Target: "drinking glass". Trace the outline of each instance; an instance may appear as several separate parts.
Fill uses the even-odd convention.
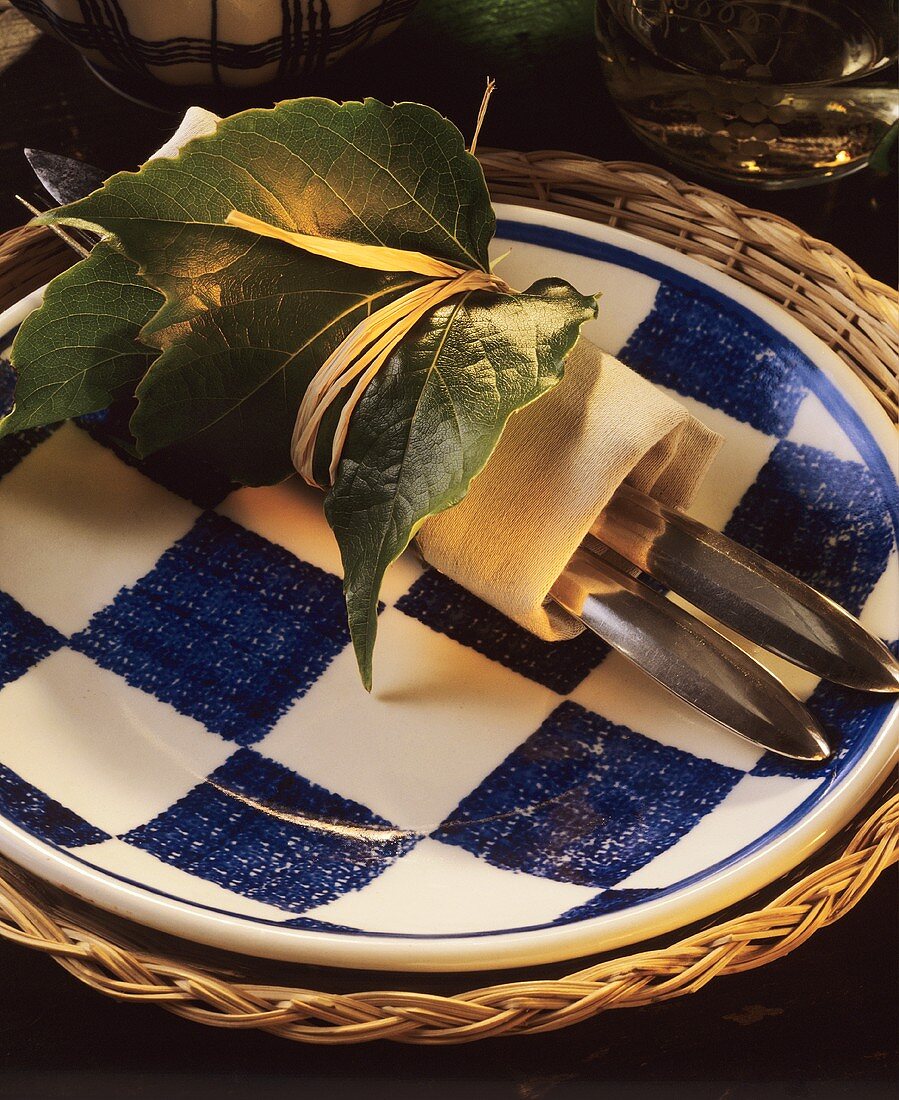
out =
[[[773,188],[797,186],[850,173],[863,166],[899,116],[899,95],[895,75],[899,21],[895,0],[596,0],[596,28],[603,74],[613,99],[638,136],[676,162],[715,177]]]

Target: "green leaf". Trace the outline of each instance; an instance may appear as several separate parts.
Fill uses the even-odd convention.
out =
[[[223,120],[212,135],[191,140],[176,158],[152,160],[136,173],[120,173],[84,199],[43,216],[39,221],[59,221],[114,233],[125,251],[170,299],[155,327],[176,323],[216,303],[221,276],[256,247],[253,236],[221,224],[233,208],[282,228],[325,237],[423,252],[466,267],[488,268],[487,248],[496,227],[479,162],[465,151],[462,135],[440,114],[419,104],[403,103],[390,107],[372,99],[340,105],[326,99],[308,98],[283,103],[273,110],[250,110]]]
[[[142,339],[163,351],[137,392],[140,404],[131,424],[141,455],[182,439],[237,480],[256,485],[281,480],[292,472],[288,444],[303,392],[321,363],[367,313],[423,280],[418,275],[364,271],[220,224],[232,208],[294,231],[426,252],[466,266],[487,267],[487,247],[496,224],[479,164],[465,150],[461,134],[436,112],[413,103],[387,107],[373,100],[340,106],[324,99],[287,102],[274,110],[252,110],[223,121],[213,135],[191,141],[176,159],[151,161],[137,173],[120,173],[91,196],[43,217],[112,232],[148,282],[165,294],[165,304],[142,332]]]
[[[261,243],[239,268],[221,277],[222,304],[196,315],[189,323],[142,335],[164,349],[137,388],[138,406],[130,424],[141,455],[178,442],[246,485],[277,483],[293,473],[289,445],[297,413],[305,389],[321,364],[366,314],[419,281],[357,269],[316,257],[297,257],[295,249],[272,242]]]
[[[897,166],[897,152],[899,152],[899,122],[894,122],[883,134],[871,155],[868,163],[871,170],[878,176],[888,176],[891,171],[895,173]]]
[[[257,486],[291,475],[290,440],[300,402],[313,375],[362,318],[423,281],[422,276],[357,268],[222,224],[232,208],[290,231],[425,253],[465,268],[489,269],[488,246],[496,224],[481,170],[457,130],[436,112],[416,104],[349,103],[307,98],[240,114],[220,123],[214,134],[191,141],[176,158],[151,161],[137,173],[119,173],[91,196],[39,219],[85,226],[111,235],[131,267],[121,283],[162,297],[153,316],[143,315],[140,339],[160,352],[145,356],[131,428],[142,456],[169,445],[212,463],[234,480]],[[489,457],[509,416],[556,383],[581,323],[596,313],[596,301],[553,279],[520,294],[476,293],[434,310],[405,339],[357,405],[326,511],[343,553],[350,625],[363,679],[370,686],[378,591],[384,573],[426,518],[458,502]],[[55,295],[41,312],[61,333],[75,311]],[[86,345],[106,343],[108,324],[96,315],[78,333]],[[339,409],[334,405],[320,430],[316,469],[326,456]],[[32,375],[38,343],[30,333],[17,353]],[[127,309],[119,335],[134,350],[136,310]],[[109,395],[99,384],[91,406]],[[141,374],[135,362],[129,385]]]
[[[15,406],[0,422],[0,436],[104,409],[120,394],[132,391],[158,352],[136,342],[139,330],[161,306],[161,295],[138,278],[135,263],[103,242],[88,257],[53,280],[46,290],[43,306],[24,320],[13,346],[12,362],[18,374]]]
[[[335,483],[324,505],[342,553],[350,630],[364,684],[371,686],[378,594],[386,568],[400,555],[425,519],[458,503],[491,454],[510,415],[536,399],[562,379],[564,358],[576,342],[581,324],[597,314],[596,298],[582,296],[561,280],[543,280],[522,294],[501,297],[478,292],[441,308],[420,322],[365,393],[352,421]]]

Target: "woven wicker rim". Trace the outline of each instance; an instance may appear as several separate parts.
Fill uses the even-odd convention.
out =
[[[452,995],[384,990],[337,993],[253,982],[251,961],[239,969],[208,961],[196,947],[146,930],[135,931],[113,916],[87,907],[0,859],[0,938],[46,953],[86,984],[119,1000],[156,1002],[177,1015],[209,1025],[262,1030],[293,1040],[324,1044],[356,1043],[381,1038],[416,1044],[454,1044],[491,1036],[538,1033],[563,1028],[611,1008],[635,1007],[693,993],[715,977],[758,967],[783,956],[852,909],[885,869],[899,860],[899,785],[882,792],[846,844],[824,864],[807,866],[800,880],[767,903],[659,948],[622,955],[560,978],[509,982]],[[670,247],[725,272],[786,308],[837,352],[896,422],[899,418],[899,296],[829,244],[810,237],[779,217],[749,208],[654,167],[624,162],[601,162],[567,153],[490,150],[480,154],[494,199],[539,207],[600,222]],[[75,257],[48,231],[23,228],[0,236],[0,310],[70,265]]]

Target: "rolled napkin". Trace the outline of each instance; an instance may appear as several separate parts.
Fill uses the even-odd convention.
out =
[[[685,408],[582,336],[566,361],[564,379],[557,387],[511,417],[491,458],[460,504],[426,521],[416,539],[426,561],[536,635],[547,640],[565,640],[583,631],[583,625],[548,599],[551,589],[602,509],[625,480],[670,506],[688,506],[721,443],[721,438],[694,418]],[[188,140],[211,133],[220,119],[202,108],[191,107],[172,138],[151,157],[173,157]]]
[[[548,599],[551,589],[603,508],[624,480],[671,506],[688,506],[723,440],[677,402],[582,336],[566,360],[564,380],[538,401],[512,415],[485,469],[475,478],[464,501],[427,521],[416,541],[426,561],[536,635],[547,640],[565,640],[583,631],[583,625]]]

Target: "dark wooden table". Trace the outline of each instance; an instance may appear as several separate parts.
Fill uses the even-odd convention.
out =
[[[49,960],[0,943],[0,1096],[19,1098],[252,1098],[363,1095],[368,1099],[453,1098],[673,1097],[708,1098],[891,1096],[897,1080],[897,876],[886,874],[851,915],[778,964],[713,983],[700,994],[661,1006],[608,1014],[566,1031],[522,1040],[500,1040],[444,1049],[376,1045],[338,1048],[296,1046],[258,1034],[217,1031],[184,1023],[155,1008],[118,1005],[82,987]],[[556,147],[609,159],[650,158],[620,120],[601,85],[592,37],[591,0],[427,0],[390,40],[318,77],[306,91],[341,98],[413,99],[431,103],[469,133],[488,72],[499,85],[481,137],[482,144],[528,149]],[[135,167],[173,130],[174,116],[125,101],[97,82],[66,47],[36,33],[0,0],[0,230],[24,220],[13,194],[33,189],[21,149],[26,145],[76,155],[109,170]],[[832,241],[880,279],[896,281],[896,179],[878,180],[866,171],[835,185],[779,194],[733,188],[729,194],[790,218],[809,232]]]

